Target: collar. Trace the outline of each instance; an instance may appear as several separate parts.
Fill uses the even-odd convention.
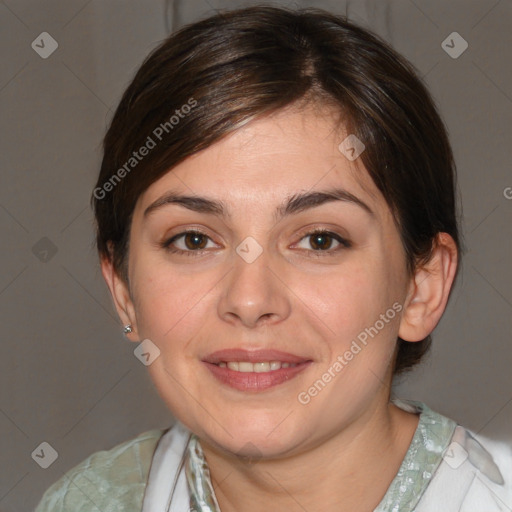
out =
[[[385,495],[374,512],[412,512],[420,500],[442,460],[443,453],[449,445],[456,426],[456,422],[432,410],[425,404],[421,402],[409,400],[395,399],[391,401],[398,407],[408,412],[420,414],[419,422],[403,461],[395,477],[391,483]]]

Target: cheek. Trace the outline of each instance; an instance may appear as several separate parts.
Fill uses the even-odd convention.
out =
[[[357,396],[372,395],[384,380],[393,356],[397,334],[399,313],[393,308],[396,285],[391,273],[382,259],[363,258],[328,276],[303,279],[297,294],[314,314],[309,317],[318,317],[326,352],[325,357],[315,373],[316,378],[329,383],[327,392],[317,401],[317,405],[324,404],[329,402],[345,404]]]
[[[212,294],[208,292],[214,289],[215,280],[207,275],[193,275],[178,272],[167,266],[153,264],[145,266],[139,260],[138,267],[134,273],[134,282],[138,282],[135,294],[136,298],[137,325],[141,339],[149,339],[160,349],[160,355],[147,369],[162,399],[173,413],[183,421],[189,418],[195,406],[186,398],[192,396],[201,396],[200,385],[197,381],[198,361],[195,340],[208,336],[206,319],[209,311],[214,307]],[[193,415],[201,416],[201,410],[196,410]]]
[[[215,286],[215,278],[206,274],[196,274],[181,272],[167,265],[150,262],[146,265],[141,259],[134,270],[134,275],[137,321],[140,335],[153,340],[157,344],[162,344],[171,339],[185,341],[193,337],[195,332],[201,328],[201,318],[204,322],[204,309],[208,304],[211,296],[207,293]]]
[[[360,262],[323,276],[309,276],[298,280],[294,288],[304,304],[320,319],[330,337],[337,341],[342,347],[367,328],[375,324],[381,314],[385,313],[387,309],[392,307],[393,302],[391,298],[393,294],[392,285],[388,281],[385,274],[376,262]]]

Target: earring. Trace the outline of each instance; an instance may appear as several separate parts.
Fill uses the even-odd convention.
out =
[[[132,332],[133,330],[131,324],[126,324],[128,325],[125,325],[123,330],[124,334],[127,334]]]

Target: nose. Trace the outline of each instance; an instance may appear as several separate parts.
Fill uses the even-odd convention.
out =
[[[277,323],[289,317],[291,307],[290,298],[291,292],[285,283],[283,272],[279,270],[279,265],[273,262],[267,250],[263,251],[252,263],[235,253],[233,257],[234,261],[232,269],[222,282],[224,287],[218,303],[218,313],[223,320],[232,324],[253,328],[261,324]]]

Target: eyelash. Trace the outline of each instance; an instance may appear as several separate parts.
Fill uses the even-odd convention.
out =
[[[332,256],[341,250],[349,248],[352,246],[350,242],[336,233],[321,228],[317,228],[304,234],[299,241],[317,234],[323,234],[335,240],[341,244],[336,249],[318,250],[314,250],[308,251],[310,257],[317,257]],[[194,257],[201,256],[207,249],[197,250],[184,250],[173,248],[172,244],[177,240],[188,234],[202,235],[207,238],[211,238],[206,234],[199,230],[188,230],[175,235],[161,244],[162,248],[166,249],[170,253]]]

